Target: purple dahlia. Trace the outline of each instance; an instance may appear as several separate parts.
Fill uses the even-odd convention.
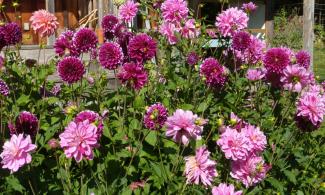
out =
[[[222,65],[221,66],[217,60],[211,57],[204,60],[200,67],[200,73],[201,75],[205,80],[207,84],[213,87],[223,87],[227,79],[226,74],[225,68]]]
[[[95,48],[96,48],[98,41],[97,37],[95,33],[95,32],[88,28],[82,28],[78,31],[77,31],[73,37],[73,42],[74,46],[80,50],[82,52],[88,52]]]
[[[82,79],[84,72],[85,74],[85,69],[83,64],[80,59],[79,59],[75,57],[67,57],[58,62],[57,69],[58,73],[62,80],[70,84],[74,83]]]
[[[0,94],[4,96],[8,96],[9,94],[9,88],[5,81],[4,82],[1,78],[0,81]]]
[[[69,30],[67,31],[62,33],[56,40],[54,44],[54,48],[57,55],[62,56],[66,54],[67,53],[69,53],[70,56],[79,56],[80,54],[80,53],[77,48],[73,45],[72,41],[74,34],[74,32]]]
[[[115,31],[118,25],[119,21],[117,17],[113,15],[109,14],[103,17],[101,25],[104,33],[105,33],[105,38],[108,39],[112,39],[114,36]]]
[[[157,48],[157,44],[155,40],[151,37],[146,34],[140,34],[135,36],[130,40],[130,41],[128,45],[128,51],[130,58],[136,61],[141,63],[151,59],[155,56]]]
[[[120,81],[124,84],[128,85],[133,88],[137,90],[141,89],[147,82],[148,78],[147,72],[144,70],[143,66],[130,62],[132,63],[126,63],[121,67],[120,71],[117,76]]]
[[[195,52],[190,52],[187,56],[187,62],[188,64],[193,66],[197,64],[199,60],[199,57],[197,53]]]
[[[286,67],[290,64],[290,57],[287,51],[283,48],[270,48],[266,53],[263,60],[265,68],[269,71],[272,72],[276,73],[281,74]]]
[[[311,57],[308,52],[302,50],[302,51],[297,52],[295,56],[296,58],[296,63],[301,66],[302,66],[308,70],[310,65],[311,59]]]
[[[167,119],[168,115],[167,109],[160,103],[158,103],[151,105],[147,110],[147,111],[144,117],[144,124],[146,128],[153,130],[158,130],[162,128]]]
[[[36,136],[37,132],[38,132],[39,124],[38,118],[33,114],[29,112],[25,111],[22,111],[16,119],[15,124],[16,125],[9,124],[10,132],[11,135],[15,134],[17,135],[22,133],[30,135],[32,137]]]
[[[99,51],[99,61],[102,66],[107,69],[112,70],[116,69],[118,66],[118,65],[122,63],[123,59],[123,53],[121,48],[117,43],[111,42],[107,42],[109,43],[104,43],[101,47]]]
[[[21,42],[22,38],[22,33],[20,28],[17,23],[11,22],[12,23],[7,23],[2,29],[4,38],[6,45],[14,45],[20,42]]]
[[[232,45],[233,49],[237,50],[242,51],[246,49],[250,46],[251,39],[251,35],[249,33],[242,31],[240,32],[238,32],[234,35]]]

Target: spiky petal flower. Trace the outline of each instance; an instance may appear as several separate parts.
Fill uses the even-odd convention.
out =
[[[17,23],[11,22],[12,23],[8,23],[4,26],[2,28],[3,33],[2,34],[4,37],[5,42],[7,46],[12,45],[18,44],[22,39],[22,34],[21,29]]]
[[[271,168],[269,165],[265,164],[263,158],[259,156],[251,155],[251,156],[246,159],[247,160],[239,161],[233,161],[231,165],[231,171],[230,175],[234,178],[242,182],[246,187],[247,188],[256,184],[260,182],[265,179],[267,173],[270,169]]]
[[[165,123],[167,119],[168,115],[167,109],[160,103],[157,103],[152,105],[148,108],[144,117],[144,124],[146,128],[153,130],[158,130],[162,128]]]
[[[76,48],[78,48],[79,51],[84,52],[88,52],[96,48],[98,41],[98,39],[94,31],[88,28],[81,28],[74,34],[73,39],[73,43]]]
[[[248,2],[250,3],[245,3],[242,5],[242,9],[247,13],[249,13],[254,12],[257,8],[257,6],[252,2]]]
[[[298,65],[292,65],[286,67],[283,72],[283,76],[281,77],[281,81],[283,84],[283,88],[290,91],[297,92],[301,92],[303,88],[304,88],[312,82],[311,75],[305,68]]]
[[[147,72],[144,70],[143,66],[130,62],[132,63],[125,63],[121,68],[117,76],[118,78],[122,83],[123,84],[125,84],[137,90],[141,89],[147,82],[148,78]]]
[[[6,141],[3,146],[3,151],[0,155],[2,159],[1,163],[3,168],[9,169],[12,173],[18,171],[18,169],[26,164],[28,164],[32,161],[32,157],[31,154],[37,147],[37,146],[33,144],[29,135],[28,135],[25,139],[23,134],[15,135],[15,134],[11,136],[10,141]]]
[[[39,123],[38,118],[33,114],[29,112],[25,111],[22,111],[16,119],[15,124],[15,126],[10,125],[10,131],[11,135],[16,134],[27,134],[31,136],[31,137],[35,137],[38,131]]]
[[[199,124],[197,122],[202,120],[197,115],[190,111],[185,111],[181,109],[177,109],[173,114],[172,116],[168,117],[166,122],[165,124],[167,128],[166,135],[168,137],[172,137],[175,142],[182,143],[187,146],[189,142],[191,140],[197,140],[201,139],[201,135],[203,131],[203,126],[206,122]]]
[[[8,84],[7,86],[6,82],[1,79],[0,80],[0,95],[4,96],[8,96],[10,92],[9,89]]]
[[[117,43],[111,42],[106,42],[108,43],[104,43],[100,48],[99,53],[99,61],[102,66],[107,69],[112,70],[116,69],[122,62],[124,57],[121,47]]]
[[[98,144],[97,145],[98,140],[97,131],[97,127],[93,124],[92,124],[87,120],[85,120],[85,121],[77,123],[73,122],[75,121],[70,122],[68,126],[66,127],[64,132],[59,135],[60,139],[60,144],[63,149],[65,154],[67,158],[73,158],[78,162],[79,162],[84,158],[91,160],[93,159],[93,150]]]
[[[196,65],[198,63],[199,59],[199,57],[197,53],[195,52],[190,52],[187,56],[187,63],[192,66]]]
[[[189,10],[187,7],[187,5],[186,1],[182,0],[167,0],[163,2],[161,7],[162,15],[163,18],[165,22],[171,23],[176,24],[174,25],[180,24],[181,21],[187,18]]]
[[[59,24],[55,15],[43,9],[41,10],[40,10],[33,12],[31,19],[30,17],[31,25],[32,29],[38,34],[42,37],[46,37],[54,34],[55,30],[57,29]]]
[[[296,63],[301,66],[307,69],[308,70],[310,66],[311,58],[310,54],[306,51],[302,50],[298,52],[295,55],[296,59]]]
[[[215,59],[211,57],[204,60],[200,67],[200,73],[202,77],[204,77],[206,83],[212,87],[218,88],[223,87],[227,79],[226,72],[223,66],[219,64],[219,62]]]
[[[77,115],[74,120],[75,123],[78,123],[83,122],[87,120],[90,121],[88,122],[97,126],[97,139],[99,140],[101,138],[104,126],[103,123],[102,117],[97,113],[93,111],[89,110],[84,110],[86,111],[83,111],[78,114]]]
[[[155,56],[157,48],[157,44],[155,40],[151,37],[149,35],[142,33],[144,34],[139,34],[133,37],[130,41],[128,47],[128,53],[131,59],[135,60],[137,62],[142,63],[153,58]]]
[[[159,28],[159,32],[166,37],[169,43],[169,44],[173,45],[177,43],[178,42],[178,38],[176,37],[175,32],[178,32],[179,30],[174,24],[165,22],[161,24]]]
[[[265,76],[265,71],[262,69],[256,68],[258,69],[248,69],[247,73],[246,74],[246,78],[251,81],[257,81],[263,79]]]
[[[263,60],[265,68],[270,72],[274,73],[281,74],[286,67],[290,64],[290,57],[287,52],[284,48],[270,48],[266,53]]]
[[[218,187],[214,186],[212,189],[212,195],[242,195],[242,191],[235,191],[235,188],[231,183],[228,187],[228,185],[224,183],[220,183]]]
[[[119,11],[119,18],[125,22],[131,22],[132,20],[136,15],[138,11],[138,3],[136,3],[132,0],[127,0],[124,4],[120,6]]]
[[[193,19],[188,19],[182,27],[180,27],[180,33],[182,36],[183,37],[188,39],[192,39],[196,37],[200,34],[200,32],[197,28],[196,30],[195,24],[195,20]]]
[[[83,64],[80,59],[79,59],[75,57],[67,57],[58,62],[57,71],[62,80],[70,84],[74,83],[82,79],[84,72],[85,74],[85,69]]]
[[[249,18],[248,17],[246,13],[236,7],[232,7],[224,11],[217,16],[215,25],[219,31],[222,36],[227,37],[232,37],[235,33],[244,29],[247,27]]]
[[[218,174],[216,170],[216,162],[210,159],[210,153],[206,147],[207,146],[202,146],[196,150],[196,152],[195,156],[191,156],[185,157],[185,173],[187,180],[187,184],[192,183],[197,184],[201,183],[205,186],[209,186],[213,185],[211,183]]]
[[[261,152],[266,148],[267,142],[266,136],[264,134],[260,129],[259,127],[256,127],[252,125],[248,124],[243,128],[241,129],[241,133],[242,133],[248,138],[251,150],[250,148],[250,152],[253,153],[258,154]]]

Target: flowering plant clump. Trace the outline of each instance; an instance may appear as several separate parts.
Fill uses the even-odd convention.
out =
[[[194,17],[192,3],[184,0],[157,0],[149,1],[117,0],[113,3],[118,6],[118,15],[107,15],[100,19],[103,35],[90,28],[71,29],[57,35],[54,45],[55,56],[43,63],[29,59],[24,59],[19,51],[23,32],[17,23],[5,22],[0,27],[0,47],[2,51],[0,59],[0,149],[0,191],[6,194],[209,194],[217,195],[266,194],[325,194],[324,170],[325,130],[323,123],[325,111],[325,82],[314,75],[311,69],[311,56],[305,51],[296,51],[286,47],[267,48],[264,40],[256,37],[247,30],[249,15],[258,8],[254,3],[248,3],[228,8],[217,14],[214,28],[209,27],[205,18],[199,19]],[[54,34],[58,25],[55,16],[40,9],[31,18],[33,28],[43,39]],[[218,42],[217,46],[211,45],[212,39]],[[140,15],[147,25],[141,25]],[[138,27],[152,25],[149,29]]]

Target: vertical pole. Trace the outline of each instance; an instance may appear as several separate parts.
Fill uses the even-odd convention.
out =
[[[266,33],[267,47],[271,47],[271,42],[273,38],[274,34],[274,8],[275,4],[274,0],[265,0],[265,25]]]
[[[311,65],[310,67],[312,71],[313,69],[313,53],[314,29],[314,14],[315,4],[315,0],[304,0],[303,17],[303,48],[310,53],[311,57]]]
[[[49,11],[49,12],[54,14],[55,12],[55,0],[46,0],[46,10]],[[51,35],[51,36],[47,38],[47,45],[53,45],[55,41],[55,35]]]
[[[102,19],[104,15],[104,4],[103,0],[98,0],[98,5],[97,3],[98,7],[98,24],[100,25],[102,21]]]

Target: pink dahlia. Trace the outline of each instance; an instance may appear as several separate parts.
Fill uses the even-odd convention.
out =
[[[73,44],[72,40],[74,35],[74,32],[69,30],[65,32],[64,32],[55,40],[54,47],[56,54],[60,56],[63,56],[67,54],[71,56],[78,56],[80,55],[80,51],[78,51],[78,47],[77,49]]]
[[[185,157],[185,173],[187,180],[187,184],[192,183],[197,184],[197,186],[200,182],[205,186],[209,186],[213,185],[211,183],[218,174],[216,170],[216,162],[210,159],[210,153],[206,147],[207,146],[202,146],[196,150],[196,152],[195,156],[191,156]]]
[[[143,33],[135,36],[131,39],[128,45],[128,53],[131,59],[135,60],[137,62],[142,63],[155,57],[156,52],[157,48],[157,44],[155,40],[151,37],[148,35]]]
[[[73,122],[75,121],[70,122],[68,126],[66,127],[64,132],[59,135],[60,139],[60,144],[63,149],[65,154],[67,158],[72,158],[72,157],[78,162],[79,162],[84,158],[91,160],[93,159],[93,150],[98,144],[97,145],[98,140],[97,131],[97,127],[93,124],[92,124],[87,120],[85,120],[85,121],[77,123]]]
[[[57,29],[59,24],[55,15],[45,10],[40,10],[33,12],[33,14],[31,18],[30,17],[31,25],[32,29],[38,34],[42,37],[46,37],[54,34],[56,29]]]
[[[1,78],[0,81],[0,95],[4,96],[8,96],[10,92],[9,88],[5,81],[4,82]]]
[[[232,47],[234,50],[243,51],[249,47],[251,42],[251,36],[248,32],[242,31],[238,32],[236,32],[233,37],[232,43]]]
[[[251,81],[257,81],[263,79],[265,76],[265,71],[259,68],[255,69],[248,69],[247,73],[246,74],[246,78]]]
[[[311,80],[311,75],[305,68],[298,65],[292,65],[286,67],[283,72],[283,75],[280,80],[283,84],[283,88],[290,91],[297,92],[301,92],[303,88],[310,84]]]
[[[315,92],[306,92],[302,94],[302,95],[298,100],[296,104],[297,108],[297,116],[300,116],[310,121],[313,125],[317,126],[318,125],[323,121],[323,117],[325,113],[325,97]]]
[[[177,43],[178,42],[178,38],[176,37],[175,32],[178,32],[179,30],[180,29],[176,28],[174,24],[164,22],[164,23],[160,25],[159,30],[160,33],[166,37],[169,43],[169,44],[173,45]]]
[[[32,161],[32,157],[30,153],[32,153],[37,147],[37,146],[33,144],[29,135],[25,138],[24,138],[23,134],[19,134],[18,136],[16,135],[12,135],[10,139],[10,141],[6,141],[3,146],[3,151],[0,155],[2,159],[1,164],[3,165],[2,168],[6,168],[10,170],[11,172],[12,173],[18,171],[19,168],[26,164],[28,164]]]
[[[269,165],[265,164],[263,158],[259,156],[251,155],[251,156],[246,159],[247,160],[239,161],[233,161],[231,167],[231,171],[230,175],[234,178],[242,182],[246,187],[247,188],[254,185],[265,179],[267,173],[270,169],[271,168]]]
[[[3,37],[6,46],[18,44],[22,39],[22,34],[21,29],[17,23],[11,22],[6,24],[0,29],[2,29],[2,33],[1,34]]]
[[[248,42],[247,36],[246,39],[242,34],[240,40],[236,40],[236,38],[233,38],[234,42],[232,48],[237,59],[238,60],[242,63],[251,64],[256,64],[261,61],[264,55],[264,51],[266,47],[265,42],[259,39],[253,35],[250,35],[250,39],[248,44]],[[236,35],[239,36],[237,32]]]
[[[136,3],[132,0],[127,0],[127,2],[120,6],[119,11],[119,18],[125,22],[131,22],[132,20],[136,15],[138,11],[138,3]]]
[[[119,22],[118,18],[116,16],[109,14],[105,16],[104,16],[102,20],[101,26],[104,32],[104,33],[111,32],[109,33],[114,33]]]
[[[96,48],[98,41],[97,37],[94,31],[88,28],[81,28],[74,34],[73,39],[73,43],[76,49],[77,47],[80,52],[88,52]]]
[[[152,105],[148,108],[144,117],[144,124],[146,128],[153,130],[158,130],[162,128],[167,119],[168,115],[167,109],[160,103],[157,103]]]
[[[237,130],[238,131],[242,130],[240,129],[243,128],[248,125],[248,123],[236,115],[235,113],[231,112],[230,115],[230,123],[231,127]]]
[[[212,195],[242,195],[242,191],[235,191],[235,188],[231,183],[228,187],[228,185],[224,183],[220,183],[218,187],[214,186],[212,189]]]
[[[185,22],[184,26],[181,27],[179,31],[180,31],[181,36],[188,39],[192,39],[196,37],[200,34],[200,32],[197,28],[196,30],[195,24],[195,20],[193,19],[189,19]]]
[[[189,9],[188,9],[186,1],[182,0],[167,0],[163,2],[161,8],[163,20],[168,23],[174,23],[172,24],[178,25],[180,24],[182,20],[184,20],[188,17]]]
[[[200,67],[200,73],[203,78],[204,76],[205,81],[209,86],[217,88],[223,87],[227,79],[226,72],[223,66],[219,64],[219,62],[215,59],[211,57],[204,60]]]
[[[252,125],[248,125],[241,129],[241,133],[243,133],[249,140],[250,148],[252,148],[250,151],[253,153],[257,154],[261,152],[266,148],[267,142],[266,137],[262,131],[260,131],[260,128]]]
[[[247,13],[249,13],[254,12],[257,8],[257,6],[252,2],[248,2],[250,3],[245,3],[242,5],[242,9]]]
[[[290,64],[290,57],[287,51],[283,48],[270,48],[266,53],[263,60],[265,68],[269,71],[274,73],[281,74],[286,67]]]
[[[80,59],[79,59],[75,57],[67,57],[58,62],[57,71],[62,80],[70,84],[74,83],[82,79],[83,76],[85,72],[85,69],[83,64]]]
[[[166,135],[168,137],[172,137],[175,142],[182,143],[187,146],[189,142],[191,140],[197,140],[201,139],[201,135],[203,131],[203,126],[206,122],[199,122],[203,119],[201,119],[195,114],[194,114],[190,111],[185,111],[181,109],[177,109],[173,114],[172,116],[168,117],[166,122],[165,124],[167,128]]]
[[[302,51],[304,50],[297,52],[295,55],[296,59],[296,63],[301,66],[307,69],[308,70],[310,66],[311,58],[311,57],[307,51]]]
[[[132,63],[125,63],[121,68],[117,76],[118,78],[122,83],[123,84],[125,84],[137,90],[141,89],[146,84],[148,80],[148,76],[146,71],[144,70],[143,66],[130,62]]]
[[[102,45],[99,50],[99,61],[102,66],[107,69],[112,70],[116,69],[123,61],[124,56],[121,47],[117,43],[111,42],[107,42]]]
[[[38,131],[39,127],[39,122],[37,117],[33,114],[29,112],[25,111],[24,111],[19,114],[20,115],[16,118],[15,125],[16,126],[10,125],[10,133],[11,135],[16,134],[25,134],[35,137]]]
[[[232,37],[235,33],[244,29],[247,27],[249,18],[245,12],[241,10],[236,7],[232,7],[224,11],[217,16],[215,25],[223,37],[228,37],[228,36]]]
[[[79,123],[88,120],[90,124],[91,123],[97,126],[97,131],[98,141],[101,138],[103,131],[104,126],[102,117],[97,113],[93,111],[88,110],[84,110],[86,111],[83,111],[78,114],[77,115],[74,120],[75,123]]]
[[[250,144],[250,140],[246,137],[244,133],[239,132],[235,129],[229,128],[231,127],[226,127],[225,131],[221,135],[218,141],[217,140],[217,145],[219,145],[221,149],[225,154],[226,159],[231,159],[235,161],[240,160],[246,160],[247,157],[252,148]]]

